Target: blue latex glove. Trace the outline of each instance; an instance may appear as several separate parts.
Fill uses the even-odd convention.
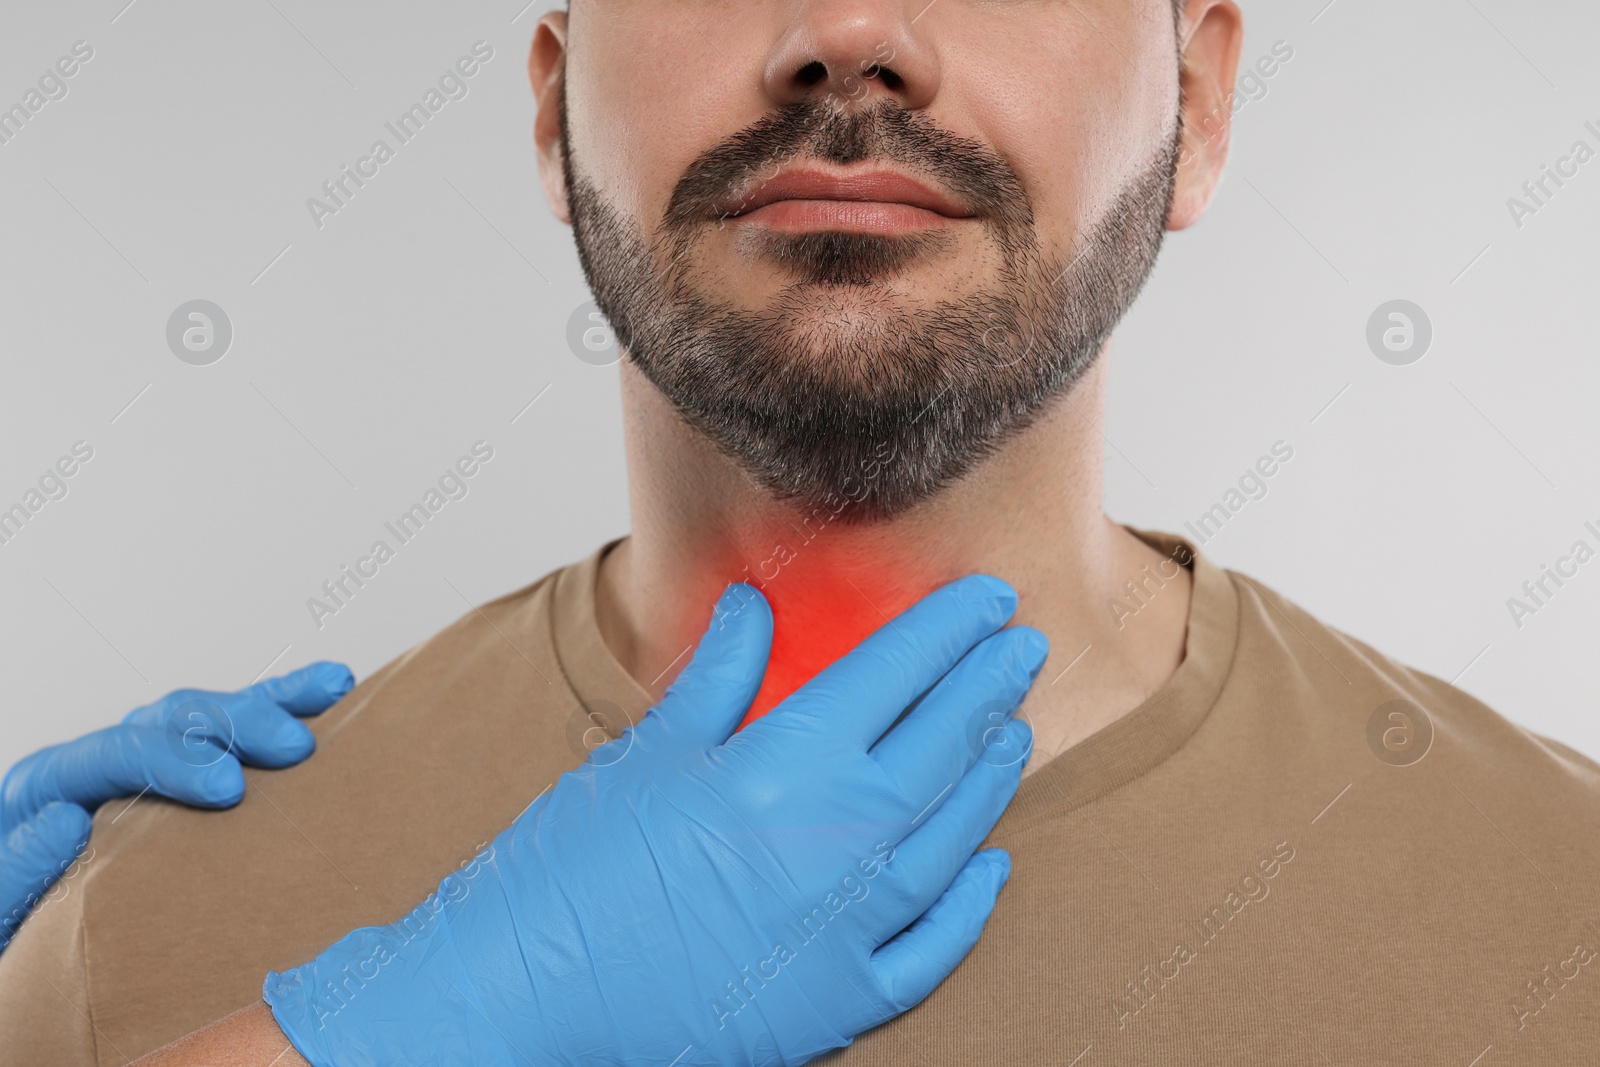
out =
[[[91,812],[108,799],[151,792],[197,807],[224,808],[238,803],[246,789],[240,764],[278,769],[300,762],[314,751],[315,737],[296,717],[320,713],[349,691],[355,682],[348,666],[321,661],[279,678],[268,679],[233,694],[182,689],[128,714],[121,724],[33,754],[12,767],[0,785],[0,952],[29,912],[83,851],[90,835]]]
[[[934,592],[746,729],[733,734],[760,685],[773,632],[770,609],[754,588],[736,584],[723,596],[693,660],[656,708],[534,801],[514,823],[411,913],[390,926],[357,929],[307,965],[266,976],[264,996],[286,1036],[315,1067],[472,1064],[478,1067],[798,1065],[913,1007],[955,968],[979,936],[1010,869],[1006,852],[974,852],[1015,792],[1032,737],[1025,723],[1009,719],[1046,657],[1044,635],[1023,626],[1001,631],[1017,600],[1005,583],[978,575]]]

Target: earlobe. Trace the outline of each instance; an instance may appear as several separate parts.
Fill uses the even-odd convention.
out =
[[[1234,0],[1188,0],[1181,24],[1180,80],[1183,96],[1182,118],[1183,126],[1175,191],[1167,228],[1179,231],[1195,224],[1203,215],[1222,176],[1228,154],[1236,79],[1243,34],[1243,18]]]
[[[539,176],[551,210],[560,221],[567,224],[571,222],[563,156],[565,69],[567,54],[567,11],[550,11],[540,18],[530,48],[528,72],[536,107],[534,138]]]

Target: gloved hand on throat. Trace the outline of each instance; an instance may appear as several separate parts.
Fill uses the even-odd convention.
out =
[[[107,800],[151,792],[195,807],[226,808],[240,802],[245,786],[240,764],[277,769],[300,762],[315,749],[315,738],[297,718],[322,712],[350,690],[355,682],[348,666],[321,661],[279,678],[265,680],[233,693],[180,690],[127,714],[122,723],[32,754],[11,768],[0,785],[0,952],[9,942],[31,909],[84,852],[89,838],[92,813]]]
[[[735,584],[724,594],[694,658],[657,707],[550,789],[424,903],[392,925],[355,930],[307,965],[267,976],[263,994],[283,1032],[314,1067],[470,1064],[480,1067],[686,1067],[703,1064],[796,1065],[839,1046],[914,1006],[951,972],[977,940],[1009,871],[1009,857],[997,848],[973,854],[1015,792],[1032,739],[1025,722],[1010,719],[1044,662],[1048,642],[1029,627],[1002,629],[1016,606],[1015,592],[995,579],[975,575],[936,590],[743,731],[733,733],[761,683],[773,631],[770,609],[753,587]]]

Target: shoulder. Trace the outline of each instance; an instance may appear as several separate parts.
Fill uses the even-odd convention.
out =
[[[1282,594],[1241,573],[1228,570],[1238,598],[1239,642],[1229,686],[1239,696],[1259,702],[1265,719],[1337,750],[1360,743],[1381,763],[1405,767],[1426,758],[1435,747],[1451,749],[1453,759],[1512,778],[1535,774],[1600,799],[1600,766],[1574,750],[1531,733],[1450,682],[1401,663],[1359,639],[1326,624]]]
[[[352,928],[390,921],[430,893],[444,875],[469,858],[578,757],[564,742],[567,712],[576,704],[552,648],[550,598],[560,570],[467,612],[367,677],[333,708],[307,722],[317,737],[318,749],[306,762],[283,770],[246,769],[247,794],[237,807],[219,812],[194,810],[153,796],[111,802],[95,813],[93,855],[63,907],[48,906],[29,920],[0,965],[0,998],[7,1006],[0,1047],[44,1050],[25,1062],[76,1063],[66,1054],[79,1029],[131,1059],[258,999],[264,974],[301,964]],[[61,997],[37,977],[58,974],[77,983]],[[11,1007],[38,1000],[39,1010],[16,1014]]]
[[[0,959],[0,1028],[0,1047],[17,1063],[46,1063],[69,1067],[88,1067],[99,1063],[94,1033],[89,1021],[93,1006],[88,1001],[80,876],[94,860],[92,848],[81,862],[39,902]]]

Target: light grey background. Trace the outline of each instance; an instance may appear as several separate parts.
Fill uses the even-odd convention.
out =
[[[6,0],[0,43],[0,106],[9,106],[80,39],[95,55],[0,153],[1,508],[10,506],[79,439],[95,456],[0,554],[0,769],[35,748],[97,727],[179,685],[230,689],[317,658],[343,659],[363,676],[482,601],[523,585],[628,529],[616,370],[581,363],[566,345],[568,316],[588,298],[567,230],[550,218],[535,180],[525,50],[543,3],[317,4],[304,0],[102,0],[32,5]],[[1600,9],[1578,0],[1247,0],[1246,63],[1285,41],[1295,52],[1237,116],[1231,171],[1205,223],[1175,238],[1113,351],[1107,510],[1123,522],[1177,530],[1213,505],[1276,440],[1292,444],[1294,458],[1205,550],[1394,656],[1459,684],[1520,723],[1599,756],[1600,559],[1590,563],[1519,630],[1505,601],[1600,521],[1596,316],[1600,159],[1518,230],[1506,201],[1600,123]],[[317,628],[305,604],[479,439],[496,457],[345,609]],[[479,75],[319,230],[305,201],[358,157],[478,39],[495,49]],[[1368,315],[1397,297],[1422,305],[1434,323],[1433,349],[1411,367],[1380,363],[1365,343]],[[233,321],[232,349],[210,367],[180,363],[164,339],[169,314],[193,298],[218,303]],[[718,64],[711,45],[684,63]]]

